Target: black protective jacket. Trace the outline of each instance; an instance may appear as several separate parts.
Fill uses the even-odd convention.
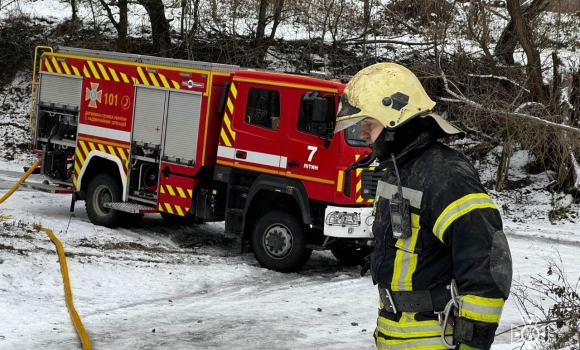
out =
[[[500,213],[480,182],[477,172],[465,156],[437,141],[431,133],[425,132],[395,157],[403,189],[404,197],[410,200],[411,208],[412,237],[405,239],[395,239],[392,234],[389,200],[396,189],[397,179],[392,161],[383,162],[379,168],[386,169],[377,189],[373,232],[376,242],[371,258],[371,272],[373,280],[381,286],[393,291],[407,291],[432,289],[441,284],[449,284],[452,278],[456,280],[461,299],[458,317],[455,323],[455,340],[481,349],[491,346],[505,300],[508,296],[511,284],[512,270],[509,248],[503,231]],[[385,339],[408,338],[403,332],[396,333],[397,326],[392,322],[400,322],[401,315],[390,314],[383,309],[380,315],[385,323],[383,327],[378,327],[376,335]],[[413,314],[412,320],[418,322],[436,318],[433,313]],[[430,333],[423,333],[425,337],[435,335]]]

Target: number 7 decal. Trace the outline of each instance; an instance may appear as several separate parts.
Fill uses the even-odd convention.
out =
[[[311,151],[311,152],[308,158],[308,162],[311,162],[318,148],[319,147],[312,146],[308,145],[310,146],[307,146],[307,149]]]

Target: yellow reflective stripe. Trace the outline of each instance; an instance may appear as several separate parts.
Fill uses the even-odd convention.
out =
[[[234,107],[233,103],[232,103],[231,99],[228,98],[227,102],[227,106],[229,111],[231,115],[233,115]]]
[[[142,84],[149,86],[150,85],[143,72],[141,68],[142,67],[137,67],[137,69],[138,73],[141,78],[142,82]]]
[[[55,69],[58,72],[56,73],[62,74],[62,72],[58,63],[55,57],[53,57],[52,60],[53,65]]]
[[[189,195],[190,199],[192,196],[192,190],[188,189],[187,191]]]
[[[79,72],[78,68],[74,67],[76,66],[71,66],[73,70],[75,75],[77,76],[81,76],[80,72]]]
[[[178,187],[177,186],[177,190],[181,198],[187,198],[185,193],[182,188]]]
[[[339,170],[338,175],[337,188],[337,192],[341,192],[343,187],[344,175],[344,171]]]
[[[66,74],[71,75],[72,75],[70,70],[66,62],[62,62],[62,65],[66,73]]]
[[[99,68],[100,72],[101,72],[104,79],[108,81],[110,80],[110,79],[107,73],[105,68],[101,63],[97,63],[97,65]]]
[[[412,236],[406,239],[398,239],[395,244],[397,248],[395,259],[393,263],[393,273],[391,285],[391,289],[395,291],[412,291],[412,279],[413,275],[416,270],[418,261],[418,254],[414,253],[415,248],[417,241],[420,228],[420,216],[416,214],[411,214],[411,220]]]
[[[171,214],[173,214],[174,213],[170,204],[168,203],[164,203],[166,211],[167,212]]]
[[[173,80],[172,79],[172,83],[175,89],[180,89],[180,86],[178,82]]]
[[[120,155],[123,160],[127,160],[127,156],[124,149],[117,147],[117,151],[119,155]]]
[[[73,178],[73,184],[75,187],[75,189],[78,185],[77,177],[76,174]]]
[[[237,90],[234,83],[232,83],[230,89],[231,93],[232,91],[232,95],[235,99],[237,96]]]
[[[104,145],[100,144],[98,144],[99,150],[104,153],[106,153],[106,151],[104,147]]]
[[[443,343],[440,337],[412,339],[383,339],[380,335],[377,339],[377,349],[399,350],[400,349],[429,350],[446,350],[448,349]],[[453,343],[453,337],[449,335],[446,339],[448,343]]]
[[[165,194],[166,193],[163,185],[162,184],[160,191],[161,194]]]
[[[83,162],[84,164],[84,158],[80,149],[78,148],[77,148],[75,153],[77,158],[78,158],[82,165]]]
[[[222,129],[220,134],[223,140],[226,145],[226,146],[231,147],[232,145],[223,128]]]
[[[114,148],[111,146],[107,146],[109,151],[109,155],[110,154],[114,156],[116,156],[116,154]]]
[[[91,142],[88,143],[91,150],[96,150],[96,149],[95,145]]]
[[[467,195],[455,201],[446,207],[437,219],[433,228],[433,231],[438,238],[442,241],[445,230],[458,218],[476,209],[490,208],[497,209],[495,204],[487,194],[483,193],[477,193],[468,195]]]
[[[100,79],[100,76],[97,71],[92,61],[87,61],[87,62],[92,73],[94,78],[99,79]]]
[[[149,78],[150,76],[152,83],[153,81],[154,86],[159,87],[160,87],[160,86],[156,78],[154,73],[149,72]]]
[[[504,300],[501,298],[488,298],[471,295],[465,295],[460,298],[459,316],[462,317],[477,321],[491,323],[499,323],[504,304]]]
[[[81,141],[80,140],[80,144],[82,148],[82,149],[88,157],[89,151],[87,147],[86,148],[85,142]]]
[[[160,204],[158,204],[158,210],[163,212],[164,210],[162,205]]]
[[[91,78],[91,76],[89,72],[86,67],[87,66],[83,66],[83,73],[85,77],[90,78]]]
[[[236,136],[236,132],[232,130],[231,126],[231,122],[228,116],[226,115],[224,115],[224,121],[228,130],[231,134],[234,141],[235,141]]]
[[[120,73],[121,75],[122,80],[126,83],[129,83],[129,80],[126,74],[124,73]]]
[[[79,162],[75,162],[75,172],[76,170],[77,174],[80,174],[81,169],[78,163]]]
[[[171,185],[166,185],[166,187],[168,191],[171,196],[175,196],[175,192]]]
[[[183,216],[185,215],[180,206],[175,206],[176,209],[179,216]]]
[[[114,69],[110,68],[108,68],[110,73],[112,77],[115,82],[119,82],[120,81]]]
[[[409,319],[405,312],[403,314],[399,322],[393,321],[383,317],[378,316],[377,327],[380,332],[388,336],[396,338],[428,338],[437,336],[441,334],[441,326],[437,320],[429,321],[416,321]],[[453,327],[448,327],[446,331],[447,335],[453,335]]]
[[[168,82],[166,78],[163,74],[159,74],[160,80],[161,80],[163,85],[165,88],[169,88],[171,87]]]
[[[44,63],[44,66],[47,70],[48,71],[52,73],[53,71],[53,70],[49,62],[51,61],[48,59],[46,59]]]

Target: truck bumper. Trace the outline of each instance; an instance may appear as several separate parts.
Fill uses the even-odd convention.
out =
[[[324,235],[327,236],[341,238],[372,238],[372,225],[374,221],[373,208],[371,207],[359,207],[355,208],[349,207],[338,207],[330,206],[326,208],[325,212]]]

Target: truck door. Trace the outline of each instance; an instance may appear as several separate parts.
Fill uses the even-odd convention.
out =
[[[239,105],[234,112],[233,128],[236,132],[232,135],[234,139],[233,148],[228,148],[227,152],[221,151],[222,155],[228,152],[227,157],[233,160],[234,167],[268,174],[279,175],[281,169],[285,168],[286,159],[281,156],[281,150],[282,138],[285,133],[284,120],[286,118],[281,97],[281,88],[266,85],[243,83],[235,83],[238,93],[235,105]]]
[[[293,121],[292,125],[288,125],[288,137],[284,142],[284,154],[287,158],[288,165],[285,175],[290,178],[300,179],[307,189],[309,198],[323,201],[332,202],[337,174],[337,164],[338,142],[322,138],[314,133],[312,115],[301,100],[307,92],[294,89],[292,99],[299,108],[294,109],[295,115],[288,118]],[[327,94],[327,120],[335,120],[336,98],[334,94]],[[335,125],[329,123],[327,128],[332,129]],[[325,93],[320,93],[323,97]]]

